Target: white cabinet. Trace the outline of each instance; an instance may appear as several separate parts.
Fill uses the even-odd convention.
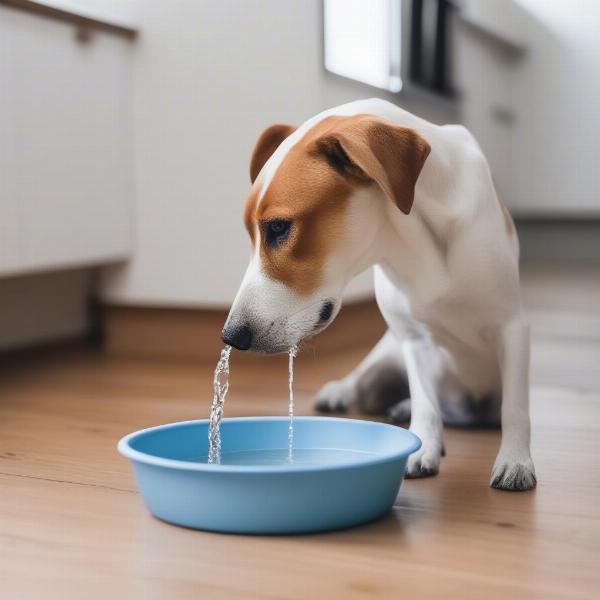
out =
[[[130,70],[132,40],[107,30],[88,28],[89,38],[78,36],[78,26],[65,21],[0,6],[0,275],[108,262],[127,256],[131,248],[133,193]]]

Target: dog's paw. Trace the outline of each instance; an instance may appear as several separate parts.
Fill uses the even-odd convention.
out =
[[[350,385],[343,380],[331,381],[324,385],[318,393],[315,399],[314,405],[317,410],[321,412],[346,412],[351,405],[356,401],[356,393],[354,386]]]
[[[501,490],[512,491],[525,491],[530,490],[536,487],[537,482],[534,465],[530,457],[520,460],[503,460],[499,456],[492,471],[490,483],[491,487]]]
[[[406,478],[420,478],[433,476],[438,473],[441,454],[441,447],[435,446],[428,446],[424,443],[420,450],[409,456],[406,469]]]
[[[390,421],[394,423],[405,423],[410,421],[411,415],[411,401],[409,397],[396,403],[387,410],[387,415]]]

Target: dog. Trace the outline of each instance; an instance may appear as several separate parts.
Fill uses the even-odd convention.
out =
[[[397,422],[410,418],[410,430],[422,439],[422,447],[407,460],[407,478],[436,475],[443,452],[443,425],[502,426],[502,440],[491,475],[490,486],[504,490],[530,490],[537,484],[530,452],[529,385],[529,328],[521,303],[518,261],[519,247],[514,225],[506,208],[498,200],[487,161],[474,137],[462,125],[434,125],[388,102],[372,99],[348,103],[318,114],[299,127],[277,124],[266,129],[257,140],[250,162],[251,185],[243,217],[253,245],[253,254],[223,329],[222,341],[238,349],[269,353],[282,352],[325,329],[340,311],[343,290],[354,276],[374,265],[375,298],[389,329],[360,365],[343,379],[327,383],[317,395],[316,405],[320,410],[343,411],[355,404],[370,412],[385,410]]]

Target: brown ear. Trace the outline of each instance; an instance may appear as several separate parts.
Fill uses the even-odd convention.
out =
[[[382,190],[398,207],[405,215],[410,212],[414,198],[415,185],[431,149],[429,145],[416,131],[370,116],[358,116],[349,118],[318,143],[320,151],[324,153],[329,163],[345,176],[356,177],[358,168],[365,176],[377,183]]]
[[[250,162],[250,177],[252,184],[255,181],[263,166],[285,138],[295,131],[295,127],[288,125],[280,124],[276,124],[265,129],[259,137],[255,145]]]

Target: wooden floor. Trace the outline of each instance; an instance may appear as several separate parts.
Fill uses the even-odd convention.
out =
[[[405,481],[393,512],[379,522],[344,532],[296,537],[248,537],[198,532],[170,526],[149,516],[137,495],[127,462],[115,452],[116,440],[132,430],[160,423],[204,417],[208,411],[212,365],[124,360],[83,353],[56,352],[52,358],[5,361],[0,370],[0,598],[5,599],[127,599],[270,598],[275,599],[400,598],[489,599],[496,598],[600,598],[600,271],[552,271],[527,273],[524,284],[534,327],[532,379],[533,452],[540,484],[534,493],[503,493],[488,488],[489,472],[500,440],[497,431],[446,431],[447,454],[438,478]],[[229,415],[286,414],[286,361],[278,358],[251,360],[234,354],[231,369],[231,390],[225,411]],[[314,357],[308,349],[298,360],[297,385],[298,414],[311,414],[311,395],[327,379],[341,375],[358,361],[365,349],[351,348],[344,352]]]

